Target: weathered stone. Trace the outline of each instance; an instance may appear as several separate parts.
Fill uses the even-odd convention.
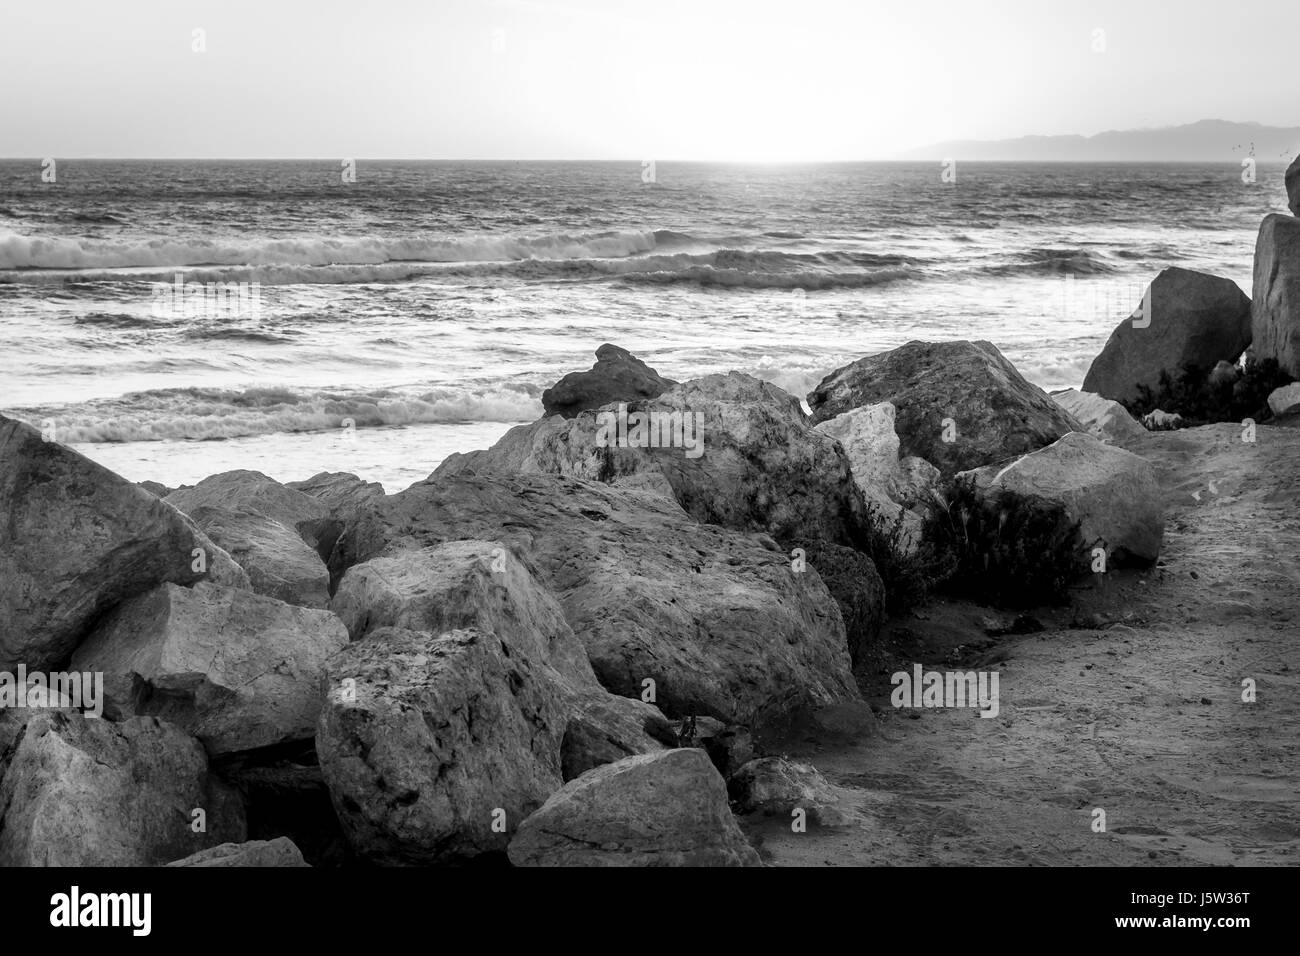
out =
[[[1268,404],[1270,409],[1276,417],[1300,410],[1300,381],[1275,389],[1268,397]]]
[[[1147,429],[1129,414],[1120,403],[1089,392],[1068,389],[1052,393],[1052,398],[1084,426],[1087,432],[1108,443],[1123,443],[1145,435]]]
[[[453,631],[439,636],[383,627],[349,646],[330,662],[328,696],[320,718],[317,746],[321,767],[349,842],[362,857],[380,865],[428,865],[505,851],[510,835],[522,820],[561,786],[560,751],[565,725],[563,705],[542,665],[519,646],[511,650],[499,636],[476,631]]]
[[[675,503],[658,495],[565,478],[535,475],[507,477],[460,477],[432,479],[387,498],[359,516],[338,542],[335,570],[382,555],[468,538],[501,541],[556,595],[569,624],[582,642],[601,684],[613,692],[638,699],[652,685],[656,704],[671,717],[704,714],[752,727],[783,719],[796,710],[857,698],[840,612],[817,572],[792,573],[792,560],[766,536],[741,534],[692,521]]]
[[[671,496],[696,520],[742,531],[763,531],[789,546],[819,539],[850,545],[857,540],[864,512],[846,457],[836,441],[811,428],[796,399],[773,384],[736,372],[686,381],[651,401],[584,412],[569,420],[551,418],[511,430],[491,450],[449,456],[432,477],[464,475],[558,474],[603,482],[626,488],[644,488]],[[694,429],[667,427],[673,423],[693,422]],[[621,413],[627,426],[617,428]],[[637,416],[647,416],[640,428]]]
[[[308,495],[326,506],[334,518],[345,521],[366,502],[385,493],[382,485],[376,482],[365,482],[354,474],[342,472],[321,472],[303,481],[289,482],[285,487]]]
[[[612,402],[633,402],[656,397],[677,383],[661,376],[653,369],[627,351],[611,344],[605,344],[596,350],[597,361],[590,371],[569,373],[541,395],[546,416],[561,415],[569,419],[583,411],[594,409]]]
[[[898,349],[862,358],[829,374],[807,398],[815,423],[821,424],[862,405],[889,402],[896,408],[895,427],[902,457],[918,456],[933,464],[944,476],[1044,447],[1080,425],[1041,390],[1027,382],[991,343],[962,341],[935,343],[912,341]]]
[[[167,864],[168,867],[304,867],[308,865],[295,844],[287,838],[279,837],[269,841],[252,841],[241,843],[226,843]]]
[[[757,813],[790,819],[796,811],[802,811],[807,820],[829,828],[849,823],[849,816],[841,806],[838,796],[823,775],[814,766],[794,762],[781,757],[764,757],[749,762],[739,769],[728,781],[728,792],[740,813]]]
[[[1147,430],[1155,431],[1174,430],[1182,427],[1183,421],[1182,416],[1177,413],[1166,412],[1160,409],[1156,409],[1143,416],[1142,423]]]
[[[1286,189],[1288,196],[1288,206],[1293,215],[1300,216],[1300,155],[1290,165],[1286,171],[1284,179]]]
[[[702,750],[687,748],[631,757],[595,769],[566,784],[521,825],[509,848],[509,860],[519,866],[760,866],[758,855],[745,839],[729,810],[724,781]]]
[[[1164,526],[1160,489],[1151,463],[1136,455],[1106,444],[1084,432],[1074,432],[1048,447],[1004,465],[990,466],[957,477],[974,481],[976,488],[986,492],[1005,490],[1031,500],[1040,500],[1062,505],[1071,520],[1080,522],[1084,551],[1080,557],[1082,565],[1090,566],[1094,547],[1104,547],[1108,565],[1150,564],[1159,556]]]
[[[1273,214],[1265,217],[1261,225],[1255,248],[1251,328],[1253,333],[1252,353],[1257,360],[1276,359],[1283,370],[1293,377],[1300,378],[1300,218]]]
[[[128,866],[159,865],[226,842],[242,842],[246,836],[243,810],[236,793],[209,773],[206,757],[198,741],[173,726],[153,718],[134,718],[116,723],[64,713],[42,713],[29,720],[12,750],[0,787],[0,866]],[[205,828],[198,832],[191,824],[202,818]]]
[[[227,509],[201,506],[190,513],[191,519],[246,572],[252,591],[292,604],[306,607],[325,608],[329,603],[329,573],[322,559],[295,530],[257,512],[243,513]]]
[[[848,649],[854,666],[868,658],[871,649],[875,647],[885,618],[885,588],[873,562],[866,555],[847,547],[826,543],[814,543],[806,548],[806,562],[817,571],[840,610],[845,629]]]
[[[213,755],[242,751],[312,738],[321,706],[321,681],[327,658],[348,643],[345,626],[327,611],[295,607],[271,598],[203,582],[190,589],[167,585],[122,603],[110,613],[72,657],[74,669],[104,673],[105,712],[111,719],[127,715],[158,716],[197,736]]]
[[[188,585],[206,574],[192,568],[192,553],[200,542],[182,516],[155,496],[57,442],[42,440],[42,434],[29,425],[0,416],[0,512],[4,517],[4,533],[0,538],[0,670],[13,671],[20,662],[32,669],[50,670],[64,662],[97,616],[120,601],[169,581]]]

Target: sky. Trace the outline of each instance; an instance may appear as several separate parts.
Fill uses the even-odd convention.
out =
[[[1300,3],[1293,0],[1126,0],[1064,3],[1057,0],[472,0],[72,0],[4,0],[0,10],[0,157],[572,159],[807,161],[890,158],[917,146],[952,139],[983,139],[1175,125],[1210,118],[1300,126],[1300,85],[1293,48],[1300,31]]]

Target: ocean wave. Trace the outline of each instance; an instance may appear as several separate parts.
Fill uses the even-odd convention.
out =
[[[248,240],[86,239],[0,234],[0,269],[51,269],[70,270],[208,266],[307,266],[374,265],[398,262],[455,262],[559,259],[616,258],[652,251],[657,242],[655,233],[647,231],[616,231],[570,235],[468,237],[444,239],[425,237],[332,239],[326,238],[265,238]]]
[[[1035,248],[1014,257],[1014,261],[978,267],[976,271],[983,274],[1005,276],[1051,274],[1097,275],[1114,273],[1118,270],[1101,256],[1079,249]]]
[[[818,290],[871,287],[916,278],[918,273],[907,268],[883,269],[868,273],[860,272],[834,273],[808,271],[785,273],[755,272],[704,265],[697,265],[672,271],[629,272],[620,278],[626,282],[657,284],[695,283],[704,286],[757,289]]]
[[[367,392],[301,392],[283,388],[258,388],[243,390],[181,388],[132,393],[117,399],[90,402],[70,408],[14,409],[12,415],[38,426],[52,420],[58,440],[64,444],[229,439],[258,435],[434,423],[479,422],[516,422],[536,419],[543,410],[533,388],[522,386],[479,391],[448,388],[433,389],[416,395],[386,390]]]

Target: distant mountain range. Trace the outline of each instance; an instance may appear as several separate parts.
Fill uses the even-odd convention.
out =
[[[1219,120],[1203,120],[1187,125],[1149,129],[1109,131],[1086,137],[1077,135],[1033,136],[991,141],[969,140],[940,143],[908,151],[904,159],[941,161],[948,158],[959,160],[1161,162],[1211,162],[1240,163],[1242,158],[1253,155],[1259,163],[1289,162],[1300,153],[1300,127],[1274,127],[1252,122],[1234,122]]]

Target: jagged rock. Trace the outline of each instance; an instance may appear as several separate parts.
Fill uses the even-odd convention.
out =
[[[1176,413],[1171,413],[1156,409],[1143,416],[1142,423],[1146,429],[1154,431],[1174,430],[1182,427],[1183,421],[1182,416]]]
[[[633,402],[656,397],[677,383],[661,376],[653,369],[624,349],[607,343],[596,350],[597,361],[590,371],[569,373],[541,395],[546,416],[560,415],[570,419],[581,412],[614,402]]]
[[[242,842],[246,836],[243,809],[235,792],[209,773],[206,755],[198,741],[173,726],[153,718],[133,718],[117,723],[65,713],[41,713],[29,720],[13,748],[0,785],[0,866],[141,866],[162,864],[226,842]],[[202,811],[205,832],[195,832],[196,811]]]
[[[168,581],[189,585],[207,574],[192,567],[193,553],[200,541],[182,516],[155,496],[55,441],[45,442],[39,430],[0,415],[0,514],[4,514],[5,532],[0,538],[0,670],[14,671],[20,662],[33,669],[50,670],[64,662],[95,618],[116,603]]]
[[[1275,389],[1268,397],[1268,404],[1270,409],[1276,417],[1300,410],[1300,381]]]
[[[1123,443],[1146,434],[1147,429],[1130,415],[1120,403],[1089,392],[1068,389],[1052,393],[1052,398],[1084,426],[1087,432],[1108,443]]]
[[[505,851],[510,835],[522,820],[561,786],[560,746],[565,727],[563,705],[542,665],[520,645],[512,649],[498,636],[471,630],[435,635],[384,627],[345,649],[330,663],[328,692],[317,735],[318,757],[340,821],[353,847],[365,860],[382,865],[428,865]]]
[[[365,482],[354,474],[341,472],[321,472],[306,480],[286,483],[286,487],[306,494],[324,504],[334,518],[345,522],[360,507],[373,498],[383,496],[385,492],[382,485],[376,482]]]
[[[728,781],[728,791],[739,812],[779,816],[788,819],[798,810],[803,810],[807,819],[825,827],[841,826],[849,822],[849,816],[841,806],[837,795],[823,775],[814,766],[794,762],[781,757],[764,757],[747,762]]]
[[[1293,215],[1300,216],[1300,155],[1290,165],[1286,171],[1284,179],[1288,198],[1288,206]]]
[[[702,750],[686,748],[632,757],[597,768],[566,784],[521,825],[509,847],[509,859],[517,866],[760,866],[758,855],[747,842],[729,810],[724,781]]]
[[[510,430],[492,449],[447,457],[432,477],[467,475],[556,474],[604,482],[620,487],[649,489],[671,496],[696,520],[738,530],[767,532],[786,546],[822,539],[848,545],[857,541],[864,511],[844,452],[833,439],[811,428],[796,399],[773,384],[733,371],[726,375],[712,375],[677,385],[657,398],[628,407],[613,405],[568,419],[551,418]],[[689,422],[695,427],[667,428],[664,422]],[[638,429],[636,415],[654,416]],[[640,448],[638,435],[650,444]],[[627,425],[618,428],[620,414]]]
[[[289,838],[279,837],[269,841],[252,841],[241,843],[226,843],[167,864],[168,867],[304,867],[308,866],[296,845]]]
[[[72,657],[75,670],[103,672],[107,716],[148,715],[161,717],[198,737],[212,754],[238,752],[312,737],[323,697],[320,684],[327,658],[348,643],[345,626],[327,611],[296,607],[271,598],[203,582],[189,589],[169,584],[122,603],[109,614]]]
[[[1028,499],[1062,504],[1071,520],[1080,522],[1085,553],[1081,557],[1081,563],[1089,566],[1093,547],[1105,547],[1108,565],[1136,564],[1147,565],[1155,561],[1160,552],[1164,523],[1160,489],[1151,463],[1137,455],[1106,444],[1084,432],[1073,432],[1046,448],[1020,458],[1010,464],[991,466],[957,476],[974,481],[975,487],[985,493],[1006,490]]]
[[[845,629],[848,649],[854,666],[865,660],[876,643],[885,618],[885,588],[873,562],[866,555],[847,547],[822,542],[808,545],[805,560],[817,571],[839,608]]]
[[[791,558],[766,536],[742,534],[692,521],[675,503],[660,496],[565,478],[532,475],[507,477],[456,477],[431,479],[378,502],[349,526],[335,550],[333,571],[383,555],[465,538],[501,541],[558,599],[567,621],[583,643],[599,681],[614,693],[639,699],[652,686],[656,704],[670,717],[704,714],[755,728],[786,718],[795,711],[859,697],[853,683],[841,614],[816,571],[793,574]]]
[[[189,517],[247,573],[251,591],[292,604],[306,607],[325,608],[329,603],[329,572],[322,559],[295,530],[257,512],[244,513],[222,508],[201,506],[190,512]]]
[[[1251,343],[1251,301],[1232,280],[1172,266],[1161,271],[1145,292],[1142,306],[1117,326],[1086,375],[1082,390],[1121,402],[1132,402],[1140,399],[1140,387],[1144,386],[1157,393],[1163,371],[1176,381],[1184,365],[1208,370],[1221,360],[1235,361]]]
[[[309,495],[285,486],[261,473],[247,470],[237,470],[210,476],[192,487],[176,490],[165,501],[187,514],[203,507],[225,509],[245,514],[260,514],[296,531],[325,561],[341,528],[341,522],[332,516],[329,507],[323,502]]]
[[[495,541],[461,540],[376,558],[347,570],[331,605],[355,641],[383,626],[436,633],[473,627],[502,637],[512,653],[525,653],[556,672],[549,677],[567,718],[561,762],[566,780],[594,766],[632,754],[650,752],[675,743],[671,726],[655,706],[610,694],[599,685],[583,647],[566,620],[557,602],[506,547]]]
[[[1283,370],[1293,377],[1300,378],[1300,218],[1274,214],[1265,217],[1260,228],[1255,249],[1251,327],[1253,335],[1252,352],[1257,360],[1276,359]]]
[[[860,359],[827,375],[807,399],[817,425],[863,405],[888,402],[896,408],[895,427],[902,457],[923,457],[945,476],[1044,447],[1080,425],[1041,390],[1027,382],[991,343],[962,341],[939,343],[912,341],[900,348]]]

